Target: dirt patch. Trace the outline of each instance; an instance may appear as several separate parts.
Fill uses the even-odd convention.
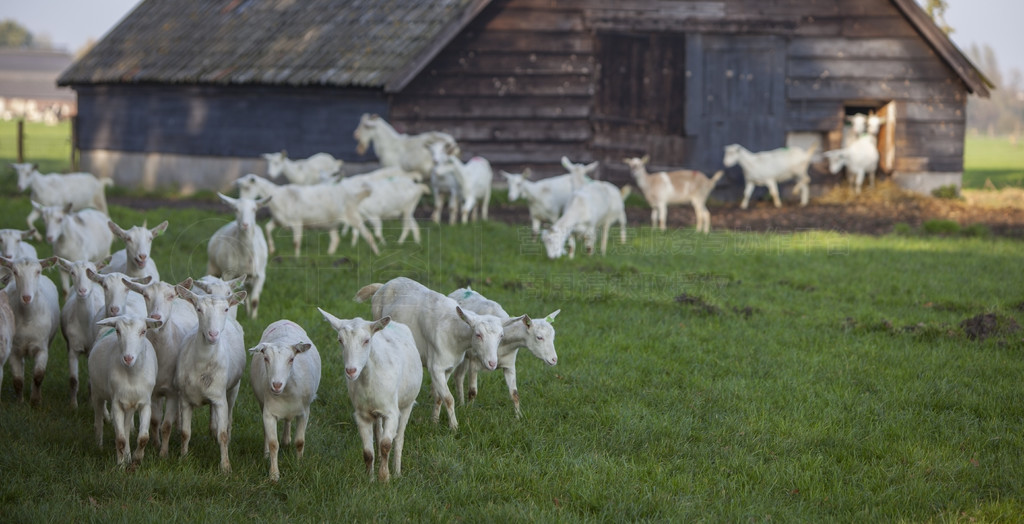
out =
[[[960,326],[971,340],[983,341],[988,338],[995,336],[1002,338],[1019,332],[1021,328],[1016,321],[1012,318],[994,313],[986,313],[969,318],[961,322]]]
[[[903,190],[887,179],[857,195],[844,184],[837,184],[804,207],[788,201],[780,208],[775,208],[770,201],[753,202],[748,210],[739,209],[738,203],[709,203],[712,229],[760,232],[797,232],[811,230],[822,230],[856,234],[879,235],[891,233],[895,224],[904,223],[916,229],[924,222],[937,219],[954,220],[962,226],[983,223],[994,235],[1024,238],[1024,190],[1009,188],[998,191],[965,191],[965,200],[947,200],[924,196]],[[109,203],[142,210],[160,208],[198,208],[229,213],[227,207],[217,200],[168,199],[141,197],[109,197]],[[529,211],[523,201],[512,203],[492,203],[489,210],[492,219],[529,227]],[[690,206],[671,206],[668,211],[668,227],[688,229],[695,227],[695,216]],[[650,224],[650,210],[643,206],[631,206],[626,209],[628,222],[631,227]],[[415,215],[420,220],[429,220],[431,205],[426,197]]]
[[[688,307],[702,314],[709,315],[717,315],[721,313],[721,309],[716,306],[707,302],[701,297],[685,293],[683,293],[675,297],[674,301]]]

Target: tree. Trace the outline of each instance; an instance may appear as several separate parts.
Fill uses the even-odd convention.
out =
[[[0,24],[0,47],[7,48],[13,47],[20,48],[27,48],[33,46],[34,40],[32,33],[22,25],[12,19],[5,19]]]
[[[928,15],[934,20],[936,24],[947,36],[955,31],[945,20],[945,13],[948,7],[946,0],[926,0],[925,5],[925,9]]]

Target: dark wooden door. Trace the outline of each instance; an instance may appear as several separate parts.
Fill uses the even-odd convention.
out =
[[[723,146],[737,142],[753,152],[784,146],[786,142],[785,121],[785,40],[772,36],[691,35],[687,42],[687,68],[690,74],[687,86],[686,133],[694,138],[692,153],[687,159],[693,167],[709,174],[722,168]],[[735,168],[726,173],[728,178],[736,183],[742,180],[741,172]]]

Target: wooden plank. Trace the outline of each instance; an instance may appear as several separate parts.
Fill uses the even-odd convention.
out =
[[[580,74],[592,74],[596,66],[594,56],[587,54],[555,53],[517,53],[486,51],[463,50],[458,52],[444,53],[431,63],[425,74],[431,75],[459,73],[490,74],[543,75],[575,73]]]
[[[952,155],[950,156],[905,156],[897,157],[894,164],[894,171],[904,173],[927,172],[963,172],[963,156]]]
[[[787,95],[790,100],[850,100],[863,99],[882,100],[907,99],[925,101],[952,101],[961,100],[966,96],[961,83],[918,81],[893,82],[883,81],[863,81],[851,79],[834,79],[828,78],[813,81],[791,80],[787,90]]]
[[[532,97],[537,96],[590,96],[593,90],[593,83],[590,75],[556,75],[525,77],[513,75],[505,76],[461,74],[452,76],[439,74],[435,77],[419,79],[403,91],[403,95],[466,96]]]
[[[966,116],[965,103],[961,102],[940,101],[932,102],[909,101],[897,105],[897,121],[940,122],[944,121],[948,122],[961,123],[965,121]]]
[[[896,13],[892,16],[870,17],[848,17],[842,19],[841,36],[855,38],[918,38],[919,35],[906,19]]]
[[[938,60],[925,60],[917,59],[911,60],[831,58],[817,58],[795,57],[788,60],[787,67],[788,77],[798,79],[839,78],[874,79],[881,80],[909,79],[920,80],[946,80],[953,76],[952,71]]]
[[[580,142],[589,140],[593,134],[587,119],[573,120],[438,120],[429,121],[430,129],[441,129],[453,135],[458,141],[499,143],[506,142]]]
[[[898,10],[893,6],[891,0],[838,0],[839,13],[846,16],[854,15],[869,16],[896,16],[900,14]]]
[[[484,51],[535,52],[586,53],[593,53],[592,39],[587,36],[574,37],[570,35],[545,33],[538,33],[526,31],[494,31],[477,35],[470,41],[463,44],[467,48]]]
[[[402,96],[395,98],[391,111],[392,118],[406,120],[431,119],[525,119],[529,118],[552,119],[573,119],[588,118],[591,113],[591,97],[532,97],[529,103],[524,103],[520,100],[506,97],[458,97]]]
[[[916,38],[889,38],[867,39],[839,38],[800,38],[792,41],[789,46],[788,53],[790,57],[823,58],[898,59],[896,60],[913,59],[938,58],[922,40]]]
[[[559,11],[538,9],[506,8],[484,25],[483,31],[522,31],[545,32],[573,32],[580,33],[586,30],[582,11]]]

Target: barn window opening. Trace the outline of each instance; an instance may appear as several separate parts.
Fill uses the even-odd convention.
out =
[[[685,84],[685,37],[678,35],[643,35],[612,33],[598,34],[598,62],[601,66],[601,72],[598,82],[595,108],[598,119],[620,124],[640,124],[653,126],[663,133],[680,135],[684,133]]]

